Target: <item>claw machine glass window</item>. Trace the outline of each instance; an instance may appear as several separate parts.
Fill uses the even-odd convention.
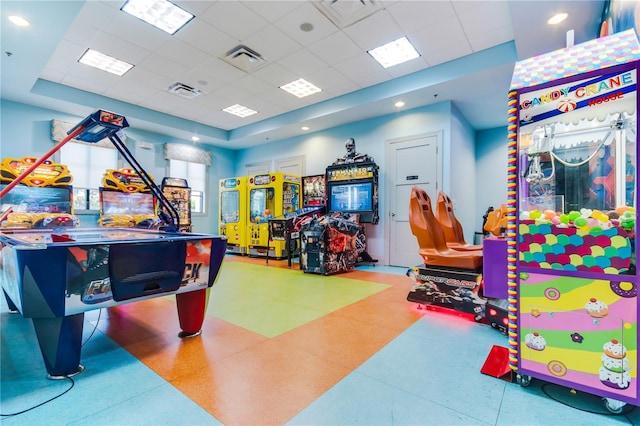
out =
[[[262,223],[267,221],[269,217],[272,217],[275,210],[275,192],[274,188],[255,188],[250,190],[250,221],[253,223]]]

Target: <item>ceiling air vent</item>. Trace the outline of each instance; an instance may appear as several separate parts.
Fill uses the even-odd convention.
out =
[[[168,87],[168,92],[175,94],[184,98],[191,99],[196,97],[204,93],[204,92],[198,89],[194,88],[182,83],[177,82]]]
[[[228,52],[223,59],[228,63],[241,70],[246,72],[250,72],[255,70],[266,64],[266,58],[250,48],[243,45],[239,45]]]
[[[340,29],[348,27],[361,20],[365,19],[383,8],[383,3],[379,0],[316,0],[312,2],[315,7]]]

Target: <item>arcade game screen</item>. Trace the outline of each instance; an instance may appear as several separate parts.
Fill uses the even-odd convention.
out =
[[[72,214],[72,199],[70,187],[33,187],[17,185],[2,198],[0,206],[0,211],[3,212],[12,207],[13,212],[44,213],[61,213]],[[1,190],[8,185],[0,185]]]
[[[128,193],[117,191],[101,190],[101,215],[114,214],[131,214],[133,215],[144,214],[155,215],[155,200],[152,193]]]
[[[330,211],[348,211],[352,212],[359,211],[371,211],[373,208],[373,185],[371,181],[364,183],[356,183],[333,185],[330,186]]]

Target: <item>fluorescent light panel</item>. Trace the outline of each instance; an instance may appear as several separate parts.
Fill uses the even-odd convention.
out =
[[[257,111],[251,109],[238,104],[236,104],[229,107],[223,109],[222,111],[244,118],[252,115],[257,113]]]
[[[280,88],[284,90],[293,95],[297,96],[298,98],[302,98],[322,91],[321,89],[303,79],[299,79],[297,80],[282,86]]]
[[[134,16],[172,35],[193,19],[194,15],[166,0],[127,0],[121,8],[121,10]]]
[[[85,64],[119,76],[123,75],[134,66],[133,65],[102,53],[91,49],[87,49],[78,62]]]
[[[411,44],[406,37],[402,37],[402,38],[378,47],[367,52],[385,68],[388,68],[395,65],[414,59],[420,56],[419,54]]]

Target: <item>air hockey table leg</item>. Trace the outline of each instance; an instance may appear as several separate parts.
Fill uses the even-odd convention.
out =
[[[179,321],[180,326],[182,330],[179,334],[180,338],[193,337],[201,334],[201,330],[204,319],[210,288],[183,293],[176,294],[176,298]]]
[[[32,318],[33,325],[36,333],[46,369],[48,373],[47,378],[52,379],[61,379],[72,376],[82,371],[84,368],[80,363],[84,317],[84,312],[70,316],[49,318]]]

